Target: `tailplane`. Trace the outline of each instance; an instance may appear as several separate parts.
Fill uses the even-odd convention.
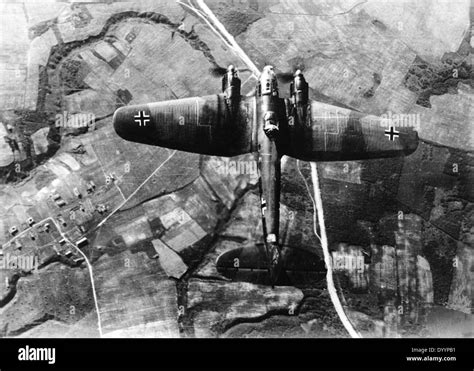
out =
[[[234,281],[240,281],[272,286],[300,286],[311,285],[325,277],[326,271],[324,261],[316,254],[306,249],[284,246],[279,250],[280,256],[277,264],[272,264],[273,250],[270,246],[266,247],[263,243],[258,244],[242,246],[223,253],[216,259],[216,267],[218,272],[224,276]]]

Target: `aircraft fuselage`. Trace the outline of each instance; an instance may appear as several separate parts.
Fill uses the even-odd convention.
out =
[[[276,77],[271,67],[266,66],[263,71],[257,89],[257,99],[260,99],[259,109],[257,111],[257,119],[258,127],[257,131],[258,151],[258,163],[260,174],[261,212],[264,237],[264,241],[269,262],[269,267],[270,279],[273,284],[276,280],[281,268],[281,249],[279,243],[279,218],[280,196],[280,163],[281,155],[278,149],[280,119],[278,113],[280,100],[278,96]]]

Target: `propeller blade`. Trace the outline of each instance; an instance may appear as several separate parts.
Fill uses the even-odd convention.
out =
[[[223,76],[227,73],[228,69],[217,65],[210,68],[209,67],[209,71],[213,77],[217,77],[218,78]],[[238,72],[249,72],[251,71],[247,68],[236,68]]]
[[[212,76],[216,77],[220,77],[224,76],[228,69],[217,65],[215,66],[210,68],[209,71],[210,72]]]
[[[283,83],[290,83],[292,80],[293,82],[294,74],[290,72],[282,72],[280,73],[276,73],[276,76],[279,81]]]
[[[296,71],[300,70],[299,71],[303,72],[305,67],[302,63],[297,63],[292,66],[292,70],[290,71],[280,71],[276,73],[277,78],[283,83],[290,83],[294,78]]]

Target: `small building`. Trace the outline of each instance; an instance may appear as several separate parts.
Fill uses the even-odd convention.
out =
[[[93,181],[89,181],[91,182],[87,183],[87,193],[89,193],[89,194],[93,192],[94,192],[94,191],[96,187],[94,182]]]
[[[66,258],[67,257],[71,257],[73,254],[71,250],[67,250],[65,253]]]
[[[108,175],[106,175],[106,181],[105,181],[107,185],[110,184],[115,181],[116,177],[115,179],[115,175],[116,174],[112,173]]]
[[[83,263],[81,262],[85,261],[84,257],[81,256],[81,257],[74,258],[73,261],[76,264]]]
[[[96,206],[98,207],[96,208],[99,213],[102,214],[106,212],[107,212],[107,206],[104,204],[100,204]]]
[[[79,248],[84,246],[88,244],[88,239],[85,237],[83,237],[77,241],[76,242],[76,246],[79,247]]]
[[[64,227],[68,226],[67,225],[67,224],[62,216],[58,216],[58,218],[57,218],[59,223]]]
[[[68,204],[66,202],[64,199],[60,198],[59,199],[55,201],[57,205],[57,206],[62,207]]]
[[[27,222],[30,227],[35,224],[35,222],[33,218],[31,217],[30,216],[27,220]]]
[[[17,234],[18,232],[18,228],[16,226],[12,226],[9,230],[10,234],[13,236]]]
[[[76,187],[74,187],[73,190],[74,195],[78,198],[80,198],[78,199],[82,198],[82,196],[78,188]]]

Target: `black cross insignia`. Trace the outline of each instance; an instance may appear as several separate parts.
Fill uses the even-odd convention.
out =
[[[385,132],[385,136],[388,136],[390,141],[394,141],[394,137],[395,137],[399,136],[399,132],[394,130],[394,127],[390,127],[390,128],[389,132],[387,129]]]
[[[147,122],[148,124],[150,120],[150,116],[143,111],[139,111],[134,117],[135,119],[135,123],[138,123],[139,126],[146,126]]]

